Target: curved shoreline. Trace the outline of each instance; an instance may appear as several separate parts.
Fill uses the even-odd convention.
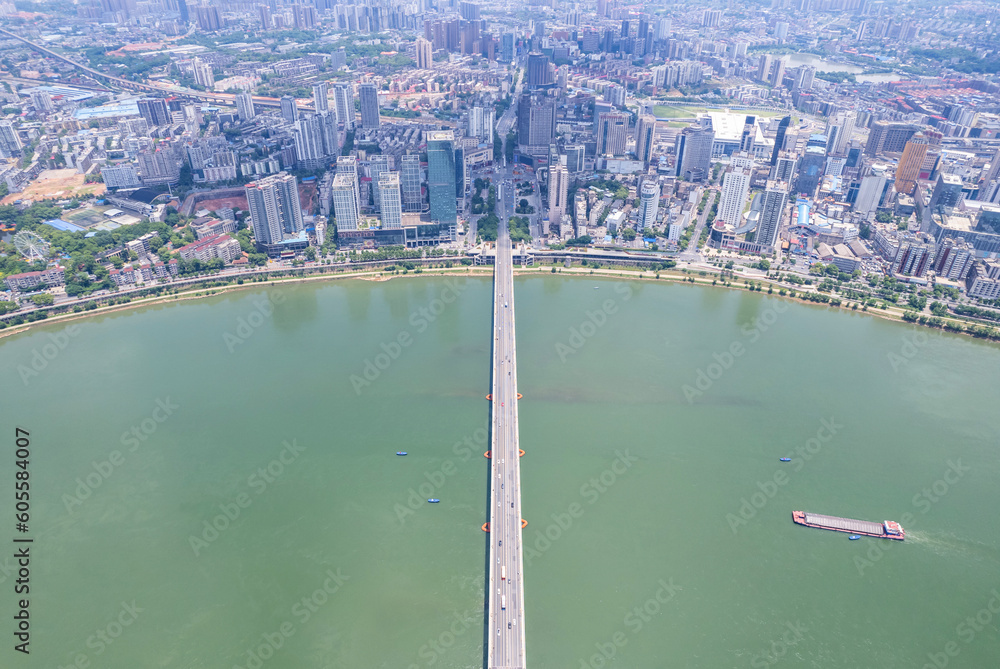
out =
[[[557,268],[557,274],[628,278],[632,280],[686,283],[693,285],[767,294],[772,297],[807,304],[814,304],[860,314],[865,314],[887,320],[965,336],[987,342],[999,343],[993,339],[977,337],[965,329],[965,325],[983,325],[1000,329],[1000,324],[992,325],[948,317],[940,318],[943,323],[956,325],[962,329],[955,330],[924,323],[908,321],[902,316],[908,309],[896,307],[885,309],[861,306],[860,302],[840,297],[831,297],[840,301],[838,305],[804,299],[801,294],[826,295],[811,287],[789,286],[770,279],[742,277],[743,285],[721,278],[721,270],[673,268],[668,270],[634,270],[627,268],[611,268],[567,267],[559,265],[538,265],[529,269],[515,267],[515,275],[531,275]],[[347,273],[335,273],[272,278],[256,281],[195,288],[174,294],[138,298],[128,303],[103,306],[87,311],[62,313],[0,331],[0,339],[28,332],[34,327],[69,322],[156,305],[211,297],[241,290],[280,284],[352,279],[372,281],[386,281],[402,277],[445,276],[458,274],[492,276],[492,265],[474,265],[470,266],[422,268],[420,272],[388,273],[383,270],[370,270]],[[762,290],[750,290],[747,281]],[[780,289],[792,294],[779,295]],[[764,292],[764,286],[773,292]],[[214,280],[206,277],[206,282]]]

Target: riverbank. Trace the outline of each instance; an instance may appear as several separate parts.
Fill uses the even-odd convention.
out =
[[[940,325],[906,319],[909,310],[899,307],[879,308],[820,292],[813,287],[788,284],[765,278],[741,278],[740,282],[727,278],[725,270],[674,268],[666,270],[656,270],[621,267],[605,268],[541,264],[530,268],[515,268],[515,274],[529,275],[544,272],[582,276],[622,277],[632,280],[674,282],[751,292],[765,292],[771,296],[803,303],[810,303],[857,313],[863,313],[887,320],[916,325],[995,342],[1000,340],[1000,329],[988,324],[966,319],[943,317],[936,319]],[[219,286],[197,287],[182,292],[137,298],[126,303],[111,304],[84,311],[70,311],[0,330],[0,339],[29,331],[34,326],[72,321],[156,305],[199,299],[266,285],[278,285],[342,279],[385,281],[406,276],[493,276],[492,265],[461,265],[456,267],[421,267],[416,270],[396,270],[390,273],[382,269],[368,269],[355,272],[335,272],[311,275],[284,276],[231,283]],[[992,335],[974,331],[976,327],[986,328]],[[218,279],[206,278],[206,283]]]

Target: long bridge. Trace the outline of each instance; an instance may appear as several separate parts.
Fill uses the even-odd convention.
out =
[[[518,437],[518,406],[512,248],[507,222],[508,205],[513,206],[513,185],[506,181],[499,184],[498,202],[503,212],[498,230],[497,251],[494,272],[493,348],[492,365],[492,434],[490,460],[491,468],[489,535],[488,611],[486,629],[488,639],[487,669],[522,669],[526,666],[522,545],[522,523],[519,468],[520,451]]]

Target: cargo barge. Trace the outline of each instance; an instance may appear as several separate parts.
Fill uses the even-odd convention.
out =
[[[859,535],[898,540],[905,540],[905,531],[897,522],[888,520],[881,523],[822,515],[799,511],[792,511],[793,522],[804,526]]]

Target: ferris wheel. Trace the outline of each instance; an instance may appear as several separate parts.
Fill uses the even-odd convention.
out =
[[[30,261],[37,260],[43,260],[48,256],[50,244],[37,234],[31,231],[22,231],[13,236],[12,240],[17,251],[25,258]]]

